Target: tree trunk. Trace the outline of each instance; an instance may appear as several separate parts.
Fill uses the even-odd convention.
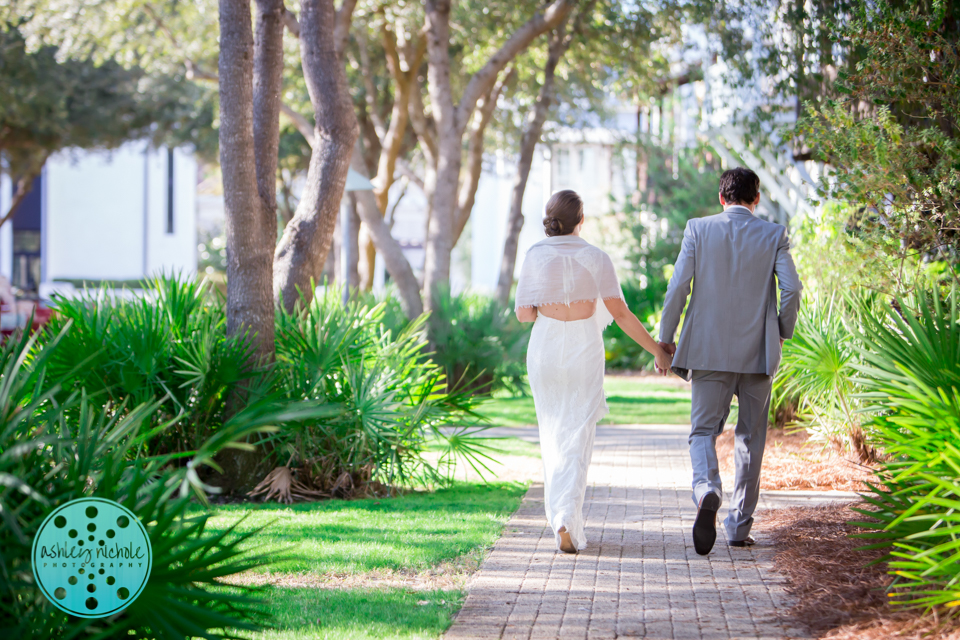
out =
[[[252,332],[258,358],[265,360],[272,359],[274,351],[274,315],[272,289],[272,257],[270,247],[263,239],[264,220],[258,186],[254,144],[253,71],[254,47],[249,0],[220,0],[220,27],[219,87],[220,103],[220,157],[223,182],[227,252],[227,331],[229,335]]]
[[[396,92],[389,125],[382,142],[382,149],[379,160],[374,193],[378,210],[382,212],[386,211],[389,201],[389,191],[393,183],[397,157],[399,156],[403,136],[406,130],[408,121],[409,83],[405,79],[404,74],[400,73],[394,77],[399,79],[395,83]],[[372,286],[376,253],[375,243],[371,241],[364,248],[364,258],[367,263],[366,270],[368,277],[361,285],[365,290],[369,290]]]
[[[256,0],[255,46],[253,76],[253,92],[254,141],[258,191],[260,196],[264,229],[262,237],[271,253],[275,244],[277,221],[277,203],[276,192],[279,137],[279,126],[283,65],[283,18],[285,11],[283,0]]]
[[[360,258],[360,219],[357,212],[357,203],[356,192],[348,192],[345,210],[345,219],[347,223],[344,229],[343,252],[346,274],[344,281],[344,289],[348,293],[358,289],[360,284],[359,266]]]
[[[309,302],[313,295],[312,285],[320,276],[329,248],[345,185],[354,144],[359,135],[359,128],[348,91],[345,71],[338,54],[334,29],[337,22],[332,0],[303,0],[300,24],[301,57],[305,81],[315,113],[314,145],[305,186],[296,214],[286,228],[276,249],[274,260],[274,293],[287,309],[291,309],[301,295]]]
[[[43,164],[45,164],[46,158],[43,161],[36,170],[26,175],[19,178],[15,181],[15,189],[12,196],[12,201],[10,206],[0,219],[0,228],[13,218],[22,203],[32,190],[34,182],[42,171]]]
[[[474,123],[470,130],[467,157],[466,177],[461,185],[458,201],[458,209],[455,223],[453,245],[456,246],[470,217],[474,205],[482,170],[485,131],[496,108],[500,94],[515,74],[515,69],[511,68],[502,80],[490,88],[489,92],[483,97],[478,108],[478,113],[474,118]]]
[[[556,0],[541,13],[534,15],[512,35],[468,81],[458,105],[454,106],[450,76],[450,19],[451,0],[426,0],[429,95],[436,128],[436,180],[429,206],[430,210],[424,268],[424,291],[427,304],[430,309],[442,288],[448,286],[458,200],[457,196],[462,162],[462,138],[466,127],[480,99],[496,81],[500,71],[538,36],[554,28],[567,17],[575,2],[571,0]]]
[[[429,29],[428,34],[428,87],[437,134],[436,178],[432,193],[428,194],[430,214],[427,230],[427,243],[425,249],[424,280],[423,287],[427,309],[433,309],[441,288],[449,284],[450,262],[452,247],[453,217],[457,207],[457,191],[462,160],[461,151],[462,132],[457,122],[450,78],[450,24],[451,0],[426,0],[426,12]]]
[[[258,2],[258,39],[255,49],[249,0],[221,0],[219,6],[220,30],[219,84],[220,106],[220,156],[224,196],[227,251],[227,335],[250,334],[255,348],[255,356],[261,363],[274,358],[274,313],[272,283],[272,252],[276,229],[275,213],[269,211],[270,202],[276,207],[275,182],[278,128],[279,92],[271,90],[282,64],[282,52],[276,45],[275,29],[271,25],[271,14],[266,2]],[[222,472],[216,480],[228,491],[246,490],[256,482],[264,456],[262,448],[251,450],[225,449],[216,456]],[[244,401],[242,391],[237,390],[229,400],[233,411]],[[255,66],[258,84],[254,88]],[[267,171],[273,182],[264,176]]]
[[[382,212],[378,209],[375,194],[371,191],[357,191],[357,212],[370,234],[377,249],[383,257],[387,271],[398,288],[405,313],[411,320],[423,313],[423,305],[420,295],[420,287],[417,279],[399,244],[394,238]],[[366,168],[362,159],[358,144],[354,152],[352,163],[353,170],[366,177]]]
[[[558,27],[557,32],[553,34],[550,41],[548,57],[544,71],[544,80],[522,136],[519,162],[511,197],[511,203],[496,295],[498,301],[501,306],[507,305],[512,287],[517,256],[519,236],[524,222],[522,204],[536,146],[540,140],[543,126],[555,95],[556,84],[555,73],[560,60],[568,48],[570,39],[565,37],[564,29]]]

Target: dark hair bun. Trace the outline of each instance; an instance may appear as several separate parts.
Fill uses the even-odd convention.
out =
[[[564,235],[564,230],[562,222],[558,219],[554,217],[545,217],[543,222],[546,235],[551,236]]]
[[[573,190],[561,190],[552,195],[545,207],[545,215],[543,222],[545,234],[549,237],[571,234],[583,220],[583,204],[581,199]]]

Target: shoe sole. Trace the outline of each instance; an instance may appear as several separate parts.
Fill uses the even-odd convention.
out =
[[[569,532],[565,531],[558,532],[560,539],[560,549],[562,552],[570,554],[577,553],[577,550],[573,543]]]
[[[711,492],[704,496],[699,507],[693,529],[693,537],[695,552],[700,555],[707,555],[712,549],[715,543],[717,535],[716,530],[716,518],[720,505],[720,497]]]

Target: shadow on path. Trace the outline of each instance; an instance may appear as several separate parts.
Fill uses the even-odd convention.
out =
[[[688,426],[656,425],[632,426],[599,426],[586,498],[588,548],[576,555],[556,554],[553,537],[544,520],[542,485],[532,487],[482,567],[468,586],[468,599],[445,638],[625,638],[727,640],[733,638],[806,638],[805,631],[785,627],[778,613],[791,605],[779,579],[772,574],[773,549],[762,537],[753,549],[727,547],[722,536],[709,557],[695,555],[690,532],[696,515],[689,488],[690,466],[686,442]],[[818,502],[845,494],[772,492],[761,497],[761,508]]]

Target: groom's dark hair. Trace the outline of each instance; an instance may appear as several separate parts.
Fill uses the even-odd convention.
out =
[[[760,180],[756,173],[749,169],[742,167],[739,167],[725,171],[720,177],[719,192],[727,204],[753,204],[759,192]]]

